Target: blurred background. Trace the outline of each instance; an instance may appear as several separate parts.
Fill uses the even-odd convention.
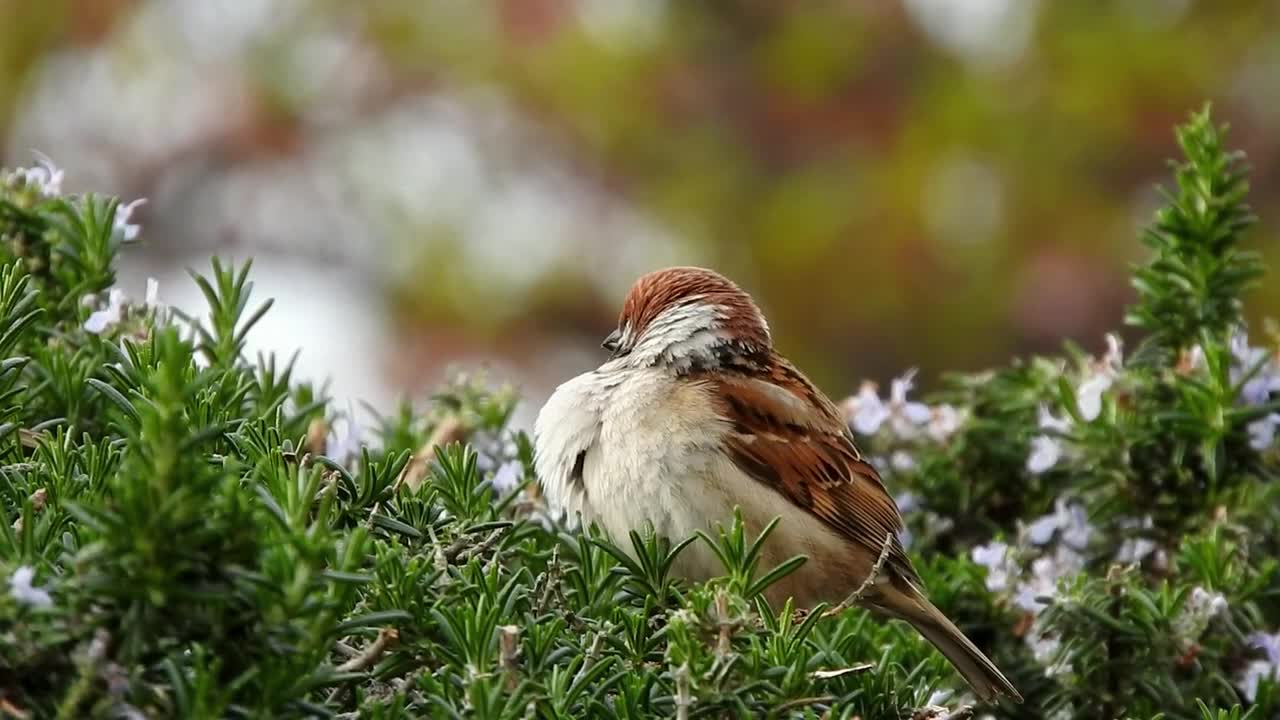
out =
[[[138,298],[148,276],[160,279],[160,299],[183,308],[201,307],[184,268],[207,269],[209,255],[254,259],[257,297],[277,300],[255,340],[257,349],[300,353],[299,368],[315,378],[329,377],[338,402],[363,399],[385,409],[403,394],[421,398],[454,367],[489,364],[491,377],[516,382],[528,398],[518,418],[526,423],[555,384],[602,361],[598,346],[635,276],[668,264],[703,264],[722,270],[752,291],[767,311],[778,345],[835,397],[918,365],[926,387],[944,370],[975,370],[1072,339],[1098,351],[1105,331],[1120,325],[1129,265],[1146,257],[1138,232],[1150,217],[1176,148],[1171,127],[1208,100],[1251,159],[1258,225],[1249,243],[1280,264],[1280,0],[1127,0],[1111,3],[1020,0],[899,0],[684,2],[677,0],[45,0],[0,0],[0,165],[31,165],[37,148],[67,170],[66,188],[144,197],[141,242],[126,249],[120,284]],[[1280,287],[1273,282],[1253,296],[1252,316],[1280,315]]]

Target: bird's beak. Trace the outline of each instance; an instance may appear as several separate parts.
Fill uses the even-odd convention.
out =
[[[621,334],[619,330],[615,329],[604,340],[601,345],[604,349],[610,352],[611,356],[616,357],[621,346]]]

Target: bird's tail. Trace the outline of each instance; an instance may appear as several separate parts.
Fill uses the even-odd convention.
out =
[[[1018,703],[1024,699],[994,663],[965,636],[947,617],[914,588],[906,590],[886,584],[877,604],[895,616],[908,622],[941,652],[970,685],[981,700],[991,701],[1002,695]]]

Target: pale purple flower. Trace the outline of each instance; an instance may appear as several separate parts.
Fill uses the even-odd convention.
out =
[[[1280,413],[1272,413],[1249,424],[1246,428],[1250,438],[1249,443],[1254,450],[1261,451],[1268,449],[1274,444],[1277,428],[1280,424]]]
[[[1231,369],[1231,378],[1233,383],[1244,381],[1241,387],[1239,398],[1242,403],[1248,406],[1256,406],[1269,402],[1272,394],[1280,391],[1280,369],[1273,354],[1266,349],[1249,346],[1247,333],[1240,329],[1230,338],[1231,350],[1235,363]]]
[[[34,586],[33,582],[36,570],[30,566],[23,565],[18,567],[9,578],[9,595],[18,602],[39,609],[47,609],[53,606],[52,597],[46,589]]]
[[[1257,696],[1258,686],[1263,679],[1270,679],[1276,682],[1280,682],[1280,633],[1271,634],[1258,632],[1250,635],[1248,639],[1249,646],[1263,651],[1267,658],[1251,661],[1237,683],[1247,700],[1254,702]]]
[[[1089,372],[1077,389],[1077,405],[1083,419],[1090,422],[1097,418],[1101,412],[1103,393],[1110,389],[1118,376],[1123,364],[1122,346],[1119,337],[1113,334],[1107,334],[1106,341],[1109,349],[1101,360],[1090,364]]]
[[[513,460],[504,463],[496,470],[491,481],[491,487],[497,495],[504,496],[515,490],[523,480],[523,467],[520,462]]]
[[[857,433],[868,436],[874,435],[890,417],[889,408],[882,401],[878,394],[876,384],[864,381],[857,395],[848,400],[846,409],[852,425]]]
[[[1051,678],[1070,672],[1071,666],[1062,656],[1062,643],[1060,638],[1055,634],[1047,632],[1033,632],[1028,634],[1026,642],[1028,646],[1032,651],[1035,661],[1044,668],[1044,675]]]
[[[1088,523],[1087,516],[1082,507],[1063,497],[1055,499],[1055,506],[1053,511],[1034,520],[1026,529],[1028,540],[1037,545],[1047,545],[1058,531],[1062,532],[1062,540],[1077,549],[1083,548],[1092,532],[1092,526]]]
[[[1005,543],[998,541],[993,541],[987,545],[975,546],[971,551],[971,558],[973,562],[987,569],[986,586],[992,593],[1002,593],[1011,587],[1011,576],[1015,570],[1013,561],[1009,553],[1009,546]]]
[[[1038,598],[1056,596],[1059,582],[1063,579],[1079,573],[1084,567],[1083,556],[1065,545],[1059,545],[1053,554],[1041,556],[1032,562],[1030,576],[1017,585],[1014,596],[1014,604],[1027,612],[1038,613],[1046,607],[1046,603]]]
[[[139,206],[147,202],[146,198],[139,198],[127,204],[123,203],[117,204],[113,221],[113,232],[119,233],[125,243],[135,240],[141,229],[139,225],[130,223],[129,221],[135,209]]]
[[[918,495],[910,491],[904,491],[894,497],[895,503],[902,514],[914,512],[922,507]]]
[[[1060,529],[1062,542],[1074,549],[1079,550],[1086,548],[1094,530],[1088,519],[1087,511],[1078,503],[1069,504],[1059,504],[1057,511],[1060,517]]]
[[[1260,632],[1256,632],[1248,636],[1247,640],[1250,646],[1259,650],[1263,650],[1267,657],[1267,661],[1276,665],[1280,665],[1280,632],[1272,634]]]
[[[1269,679],[1275,682],[1280,682],[1280,665],[1261,660],[1254,660],[1247,665],[1241,677],[1237,682],[1237,686],[1241,691],[1246,700],[1251,703],[1256,701],[1260,683],[1265,679]]]
[[[1014,605],[1027,612],[1038,613],[1047,606],[1047,602],[1040,598],[1052,598],[1057,590],[1057,578],[1052,559],[1048,557],[1041,557],[1032,562],[1032,573],[1028,579],[1017,584],[1013,597]]]
[[[363,428],[352,405],[348,403],[347,413],[343,419],[343,431],[340,436],[335,428],[326,441],[326,455],[331,459],[340,463],[345,463],[359,456],[363,432]]]
[[[1033,474],[1041,474],[1055,466],[1062,456],[1062,445],[1058,439],[1045,435],[1040,435],[1032,439],[1031,446],[1031,452],[1027,461],[1027,470]]]
[[[38,151],[32,151],[39,165],[28,168],[18,168],[13,173],[13,177],[22,179],[25,186],[35,189],[40,195],[46,198],[61,196],[64,171],[57,167],[48,156]]]
[[[122,290],[114,288],[109,291],[107,306],[90,314],[83,327],[89,332],[99,334],[120,322],[126,301],[126,297]]]
[[[512,438],[490,430],[484,430],[474,434],[471,443],[477,454],[477,468],[483,473],[496,472],[502,463],[516,455],[517,448]]]
[[[1077,404],[1082,418],[1086,421],[1092,421],[1100,415],[1102,404],[1102,395],[1114,384],[1114,377],[1107,374],[1098,373],[1091,375],[1083,381],[1077,390]]]
[[[952,435],[959,430],[963,420],[962,414],[953,406],[946,403],[932,407],[929,420],[926,430],[930,438],[939,443],[944,442]]]
[[[919,427],[929,423],[932,417],[932,412],[928,405],[906,399],[914,384],[914,380],[917,370],[913,368],[900,377],[892,380],[889,402],[890,421],[895,434],[902,438],[910,438],[916,435]]]
[[[941,689],[933,692],[926,702],[926,706],[931,707],[939,707],[955,694],[954,689]]]
[[[917,465],[913,456],[906,451],[901,449],[893,452],[890,457],[890,466],[896,472],[909,472],[915,469]]]
[[[1031,443],[1031,452],[1027,461],[1027,470],[1033,474],[1040,474],[1054,467],[1062,457],[1064,450],[1061,440],[1051,433],[1059,433],[1067,431],[1070,427],[1069,421],[1055,417],[1046,406],[1040,405],[1038,423],[1039,429],[1051,431],[1034,437]]]
[[[1124,539],[1117,553],[1115,561],[1125,564],[1141,562],[1157,549],[1156,542],[1144,537],[1137,536]],[[1131,531],[1139,531],[1153,528],[1153,521],[1150,516],[1146,516],[1140,521],[1132,519],[1127,519],[1120,521],[1119,526],[1122,530]]]

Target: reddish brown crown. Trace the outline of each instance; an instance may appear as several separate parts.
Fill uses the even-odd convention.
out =
[[[749,295],[730,280],[711,270],[695,267],[673,267],[651,272],[639,278],[629,291],[619,317],[619,327],[629,325],[637,337],[642,335],[651,322],[667,309],[693,300],[719,309],[724,315],[720,328],[732,339],[761,349],[770,347],[770,335],[763,315]]]

